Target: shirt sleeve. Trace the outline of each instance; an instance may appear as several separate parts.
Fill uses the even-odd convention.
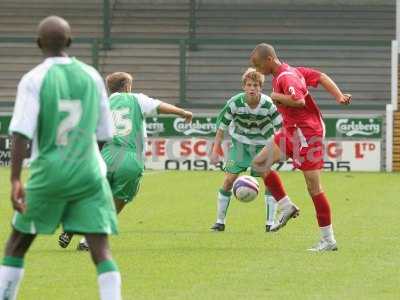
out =
[[[304,99],[307,93],[308,92],[304,91],[304,86],[301,81],[298,77],[292,74],[289,74],[282,76],[279,83],[284,94],[287,95],[291,95],[294,100],[297,100]]]
[[[149,117],[154,116],[158,114],[158,108],[161,103],[161,101],[156,99],[151,98],[144,94],[140,93],[141,94],[136,94],[137,99],[143,114],[145,117]]]
[[[99,75],[99,79],[97,81],[97,85],[100,98],[99,101],[100,108],[99,109],[99,117],[97,126],[96,131],[96,136],[98,141],[107,141],[113,138],[113,128],[112,115],[109,107],[109,103],[107,93],[102,79]]]
[[[306,81],[307,86],[311,86],[316,88],[318,86],[321,75],[321,72],[317,70],[310,68],[302,67],[298,67],[297,69],[304,77]]]
[[[33,139],[35,133],[37,128],[38,119],[40,107],[39,94],[38,88],[34,86],[34,81],[30,80],[26,75],[21,80],[19,84],[17,89],[17,93],[13,116],[9,128],[9,133],[19,133],[25,136],[30,139]]]
[[[229,126],[233,119],[233,115],[232,110],[230,106],[230,102],[228,102],[224,107],[219,114],[217,118],[216,124],[216,128],[219,129],[223,130],[225,131]]]

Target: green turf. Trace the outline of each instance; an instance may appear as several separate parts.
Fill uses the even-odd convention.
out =
[[[113,253],[122,273],[124,299],[396,299],[400,297],[400,240],[398,215],[400,211],[400,175],[364,173],[324,173],[323,182],[332,204],[336,234],[340,249],[337,253],[312,254],[304,250],[319,239],[312,203],[307,196],[301,173],[282,173],[282,177],[292,198],[302,209],[300,218],[290,222],[281,232],[270,234],[264,233],[264,205],[261,197],[252,203],[243,204],[233,200],[229,209],[227,229],[225,233],[212,233],[207,230],[215,220],[216,194],[222,179],[222,172],[156,172],[145,176],[141,191],[135,202],[129,205],[120,217],[120,235],[112,238]],[[74,249],[78,240],[74,240],[70,248],[64,251],[57,246],[57,235],[38,238],[26,258],[26,273],[20,292],[20,299],[97,299],[96,273],[87,253],[78,253]],[[9,200],[8,169],[0,168],[0,246],[4,249],[4,242],[8,234],[11,211]]]

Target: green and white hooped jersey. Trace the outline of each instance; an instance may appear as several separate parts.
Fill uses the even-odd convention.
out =
[[[246,94],[244,93],[239,93],[228,100],[226,104],[220,113],[217,119],[217,129],[228,130],[232,138],[243,144],[256,145],[265,145],[268,139],[281,127],[282,119],[276,107],[272,102],[271,98],[264,94],[261,94],[261,98],[257,107],[253,109],[248,106],[245,98]]]
[[[114,93],[109,97],[114,126],[113,139],[104,146],[107,151],[112,149],[113,146],[117,146],[122,147],[130,151],[136,152],[138,159],[142,161],[144,158],[143,154],[146,146],[145,139],[147,136],[145,118],[148,117],[157,115],[157,109],[161,102],[157,99],[153,99],[141,93]]]
[[[30,169],[30,175],[27,185],[27,192],[69,198],[81,197],[94,192],[98,189],[106,173],[106,167],[101,157],[96,141],[106,141],[112,138],[112,122],[107,95],[102,78],[95,69],[74,58],[64,57],[53,57],[48,59],[23,76],[19,84],[13,117],[9,129],[11,133],[19,133],[32,140],[32,151]]]

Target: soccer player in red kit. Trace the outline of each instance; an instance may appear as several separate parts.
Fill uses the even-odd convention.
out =
[[[294,166],[303,172],[309,193],[314,203],[317,218],[321,233],[321,238],[317,245],[308,250],[315,251],[333,251],[338,249],[333,231],[329,201],[322,188],[320,177],[323,166],[323,141],[325,133],[325,129],[320,110],[308,90],[309,86],[316,87],[320,84],[327,91],[334,96],[338,103],[346,105],[351,102],[351,94],[343,94],[330,77],[325,74],[313,69],[301,67],[296,68],[280,62],[273,47],[267,44],[263,43],[256,46],[251,55],[251,62],[258,71],[266,75],[273,74],[273,90],[271,97],[276,104],[283,118],[283,127],[253,160],[255,170],[270,172],[271,164],[283,159],[292,158]],[[281,212],[277,223],[270,231],[276,231],[283,227],[289,220],[297,215],[298,209],[288,198],[278,177],[274,177],[264,182],[278,202]]]

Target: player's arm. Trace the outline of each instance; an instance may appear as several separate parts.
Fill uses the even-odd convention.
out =
[[[301,108],[305,107],[306,103],[305,98],[306,95],[304,91],[304,85],[298,77],[290,74],[285,75],[280,77],[278,84],[282,92],[283,93],[278,93],[274,91],[271,95],[271,97],[275,104],[279,105],[283,105],[289,107],[297,108]]]
[[[173,114],[181,117],[185,119],[185,122],[190,123],[192,120],[193,115],[192,112],[184,110],[173,105],[163,102],[162,101],[158,107],[158,113],[167,114]]]
[[[283,105],[289,107],[301,108],[305,106],[305,99],[303,98],[298,99],[294,99],[293,95],[287,95],[279,93],[273,92],[270,95],[272,99],[277,105]]]
[[[327,74],[323,73],[321,73],[320,77],[318,82],[323,86],[325,90],[335,97],[337,103],[341,104],[346,105],[350,104],[352,96],[351,94],[343,94],[339,88],[336,84]]]
[[[140,93],[141,94],[135,94],[138,100],[138,102],[145,117],[153,116],[159,114],[173,114],[184,118],[186,122],[190,123],[193,116],[191,112],[182,109],[175,106],[159,100],[151,98],[144,94]]]
[[[21,180],[21,174],[23,161],[27,156],[27,150],[29,142],[29,139],[23,135],[19,133],[13,133],[12,138],[11,163],[11,178],[12,190],[11,199],[13,207],[17,212],[23,213],[26,209],[26,205],[24,200],[25,194]]]
[[[222,146],[222,142],[224,137],[224,130],[220,129],[217,129],[212,149],[210,155],[209,160],[210,158],[210,163],[214,165],[218,163],[219,161],[219,154]]]
[[[26,157],[28,144],[35,134],[37,126],[37,121],[39,113],[39,94],[38,90],[35,86],[35,82],[31,77],[24,76],[18,86],[17,95],[12,119],[9,128],[10,133],[12,136],[11,163],[11,175],[10,179],[12,188],[11,193],[11,200],[13,208],[18,212],[22,213],[26,210],[25,195],[23,184],[21,180],[21,174],[23,161]]]
[[[215,164],[219,162],[219,154],[222,146],[222,142],[224,137],[224,133],[228,128],[233,119],[233,115],[230,107],[230,103],[228,100],[228,102],[219,114],[217,118],[217,120],[216,125],[217,129],[212,149],[211,148],[210,158],[210,162],[211,164]]]

